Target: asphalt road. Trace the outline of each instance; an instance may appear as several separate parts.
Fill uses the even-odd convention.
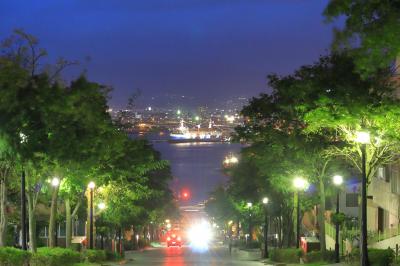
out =
[[[212,247],[207,251],[201,252],[197,252],[186,246],[181,248],[173,247],[168,248],[164,247],[160,248],[153,248],[138,252],[131,252],[126,254],[127,266],[136,265],[146,266],[149,265],[155,266],[159,265],[166,266],[226,266],[230,265],[237,266],[248,266],[263,265],[258,261],[249,261],[234,254],[230,255],[226,247],[218,246]]]

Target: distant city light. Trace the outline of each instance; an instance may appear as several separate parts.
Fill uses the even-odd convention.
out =
[[[200,119],[199,115],[198,117],[197,115],[195,118],[196,121],[199,121]]]
[[[152,107],[150,107],[152,106],[148,107],[148,111],[152,111]]]
[[[181,110],[179,108],[177,111],[177,115],[181,115]]]
[[[231,115],[225,115],[225,118],[227,122],[232,123],[235,121],[235,116]]]

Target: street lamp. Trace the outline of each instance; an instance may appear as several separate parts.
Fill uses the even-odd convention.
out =
[[[361,253],[360,251],[361,259],[361,265],[368,265],[368,261],[367,238],[367,187],[366,164],[366,145],[370,143],[370,136],[369,132],[357,132],[355,141],[361,144],[361,150],[362,172],[362,178],[361,213]]]
[[[300,218],[301,220],[300,211],[300,191],[304,191],[308,187],[308,183],[305,179],[300,177],[296,177],[293,181],[293,185],[297,192],[295,195],[297,196],[297,212],[296,223],[296,247],[299,248],[300,244],[300,222],[301,224]]]
[[[90,193],[90,197],[89,222],[89,249],[93,249],[94,247],[94,240],[93,242],[94,233],[93,214],[93,200],[95,184],[92,180],[88,185],[88,186]]]
[[[333,183],[338,187],[336,201],[336,218],[338,218],[339,210],[339,200],[340,192],[339,187],[342,185],[343,181],[343,177],[339,175],[335,175],[333,178]],[[336,263],[340,263],[339,246],[339,222],[337,219],[336,223],[335,246],[335,257]]]
[[[103,202],[102,202],[98,204],[98,208],[101,210],[104,210],[106,208],[106,204]]]
[[[60,183],[60,179],[58,177],[54,177],[51,181],[51,185],[54,187],[58,187]]]
[[[21,182],[21,233],[22,234],[21,239],[21,246],[23,250],[27,250],[27,235],[26,214],[26,179],[24,167],[22,165]],[[21,132],[19,134],[20,139],[20,143],[23,144],[27,142],[28,140],[28,136]]]
[[[268,250],[268,216],[267,205],[269,201],[270,200],[266,197],[264,197],[262,201],[262,202],[264,205],[265,218],[264,229],[264,258],[268,258],[269,257]]]

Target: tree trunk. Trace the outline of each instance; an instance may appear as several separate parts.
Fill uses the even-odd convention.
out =
[[[71,204],[69,198],[65,199],[65,203],[66,221],[66,248],[70,248],[71,247],[72,235],[72,221],[71,208]]]
[[[56,237],[57,239],[56,230],[57,223],[56,225],[57,212],[57,208],[58,190],[59,192],[58,185],[57,187],[53,187],[51,202],[50,215],[49,226],[48,233],[49,243],[49,247],[55,247],[56,245]]]
[[[5,247],[6,245],[7,224],[7,211],[6,207],[7,203],[7,190],[6,177],[3,177],[0,184],[0,247]]]
[[[325,225],[325,202],[326,204],[325,188],[324,184],[323,179],[321,176],[319,179],[319,193],[320,203],[318,215],[319,231],[320,248],[321,252],[325,252],[326,248],[326,244]]]
[[[29,236],[29,247],[31,251],[31,252],[36,253],[37,249],[36,227],[35,207],[34,196],[31,191],[27,193],[28,209],[28,216]]]

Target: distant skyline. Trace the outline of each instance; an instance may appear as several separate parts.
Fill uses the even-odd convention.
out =
[[[50,60],[61,57],[82,62],[80,66],[67,70],[65,76],[71,79],[86,69],[89,79],[114,87],[110,106],[116,108],[125,107],[130,95],[138,88],[143,92],[143,99],[149,99],[167,94],[183,95],[195,98],[198,104],[221,102],[228,98],[243,96],[249,98],[267,90],[266,75],[270,73],[287,74],[303,64],[310,64],[318,59],[319,55],[327,53],[332,37],[332,25],[324,24],[322,12],[328,0],[133,0],[122,0],[118,1],[102,0],[93,1],[65,0],[56,1],[46,0],[37,1],[3,0],[0,4],[0,39],[4,39],[11,34],[13,29],[21,28],[39,38],[41,47],[48,49]]]

